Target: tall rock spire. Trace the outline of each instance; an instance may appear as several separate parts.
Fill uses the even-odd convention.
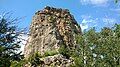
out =
[[[25,49],[24,53],[26,58],[35,53],[35,52],[39,52],[42,55],[44,55],[46,51],[50,51],[54,50],[58,52],[58,48],[59,49],[62,44],[63,46],[63,44],[71,49],[71,48],[76,46],[75,36],[76,34],[81,35],[81,29],[79,25],[77,23],[74,18],[67,9],[55,8],[47,6],[47,7],[44,8],[44,9],[37,12],[35,14],[33,17],[32,22],[30,26],[30,34],[28,39],[28,43],[25,45]]]

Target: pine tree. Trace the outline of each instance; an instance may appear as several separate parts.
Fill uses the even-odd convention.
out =
[[[0,23],[0,67],[10,67],[11,63],[11,62],[15,60],[20,61],[22,57],[21,52],[18,53],[18,49],[20,48],[20,45],[19,45],[21,41],[18,41],[18,36],[21,34],[17,33],[16,29],[17,31],[17,25],[16,27],[15,22],[17,22],[17,21],[15,18],[14,20],[10,19],[7,18],[6,15],[2,17],[1,16]]]

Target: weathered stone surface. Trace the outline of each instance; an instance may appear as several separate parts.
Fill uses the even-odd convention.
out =
[[[30,34],[28,39],[28,43],[25,45],[25,49],[24,54],[25,52],[25,58],[28,58],[30,55],[35,53],[36,52],[42,53],[40,54],[43,55],[46,51],[50,51],[54,50],[58,51],[58,50],[60,47],[60,45],[64,44],[70,48],[74,47],[76,46],[75,35],[77,34],[81,34],[81,29],[80,27],[75,20],[74,17],[70,14],[69,10],[65,9],[49,7],[48,6],[44,8],[44,9],[37,12],[35,14],[33,17],[32,22],[30,26]],[[46,57],[44,61],[45,65],[42,67],[46,67],[52,64],[55,65],[62,67],[66,67],[66,64],[68,67],[71,62],[71,60],[69,59],[65,59],[64,56],[58,54],[58,55],[47,57]]]
[[[63,56],[64,55],[58,54],[57,55],[45,57],[44,58],[40,58],[41,61],[43,62],[45,63],[43,63],[36,67],[69,67],[72,63],[73,65],[73,59],[68,59]],[[24,66],[26,67],[31,67],[31,64],[29,63]]]
[[[66,67],[73,63],[73,60],[71,59],[66,59],[63,55],[59,54],[57,55],[45,57],[44,60],[43,58],[44,64],[41,65],[48,65],[50,67],[51,66],[55,66]]]

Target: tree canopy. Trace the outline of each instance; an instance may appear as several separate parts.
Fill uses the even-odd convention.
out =
[[[91,29],[83,34],[82,36],[77,36],[76,40],[79,45],[80,45],[79,55],[76,59],[75,57],[75,61],[77,59],[75,66],[75,67],[79,67],[79,65],[83,65],[80,67],[120,67],[120,48],[119,50],[120,46],[120,25],[116,24],[113,28],[104,27],[100,32],[96,32],[95,29]]]

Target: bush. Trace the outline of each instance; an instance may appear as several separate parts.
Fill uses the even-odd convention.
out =
[[[66,57],[67,58],[71,57],[70,56],[70,51],[67,46],[63,45],[61,45],[61,47],[59,49],[59,53]]]
[[[14,61],[12,62],[10,67],[23,67],[27,62],[27,60],[20,60],[22,61],[17,62],[19,61]]]
[[[57,54],[59,53],[55,50],[51,50],[53,51],[46,51],[44,54],[44,56],[52,56]]]
[[[32,63],[31,64],[31,66],[35,66],[36,67],[36,66],[41,64],[41,60],[39,59],[42,57],[37,51],[36,53],[32,55],[28,58],[28,62]]]

